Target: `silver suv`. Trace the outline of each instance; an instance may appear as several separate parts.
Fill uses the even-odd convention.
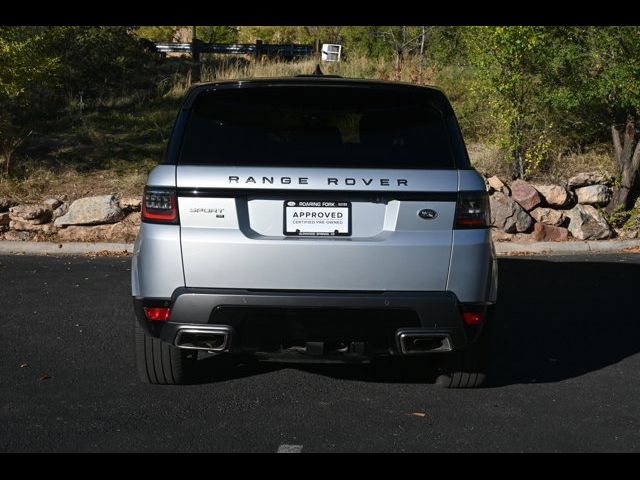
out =
[[[489,228],[490,213],[484,180],[471,166],[452,107],[441,90],[407,84],[313,75],[284,78],[257,79],[197,84],[188,91],[175,123],[163,162],[150,173],[143,198],[142,223],[132,258],[132,291],[136,315],[136,349],[138,374],[143,381],[156,384],[188,383],[199,356],[248,354],[260,358],[305,361],[371,361],[379,357],[420,355],[438,383],[450,387],[476,387],[485,381],[488,360],[490,316],[497,292],[497,265]]]

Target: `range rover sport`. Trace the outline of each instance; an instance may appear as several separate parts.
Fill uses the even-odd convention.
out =
[[[188,91],[178,114],[163,162],[151,171],[144,192],[141,229],[135,243],[132,265],[132,292],[137,321],[135,326],[137,369],[141,380],[155,384],[178,384],[188,382],[199,356],[243,354],[263,358],[308,361],[369,361],[381,357],[420,356],[420,364],[436,370],[436,383],[449,387],[477,387],[485,381],[489,351],[491,314],[497,293],[497,263],[489,229],[490,211],[483,178],[472,168],[452,107],[441,90],[401,83],[314,76],[256,79],[197,84]]]

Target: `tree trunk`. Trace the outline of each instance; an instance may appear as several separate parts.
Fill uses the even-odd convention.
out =
[[[622,135],[615,126],[612,126],[612,136],[615,154],[621,181],[619,186],[614,186],[612,198],[605,210],[610,214],[617,210],[627,210],[630,206],[630,194],[634,187],[637,181],[640,168],[640,141],[634,145],[635,135],[635,125],[634,118],[629,117]]]

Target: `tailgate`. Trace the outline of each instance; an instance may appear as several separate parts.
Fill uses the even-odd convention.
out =
[[[182,252],[186,287],[254,289],[384,291],[419,291],[442,290],[446,288],[451,253],[452,233],[458,179],[456,170],[420,170],[220,167],[178,166],[177,180]],[[312,211],[307,205],[348,205],[342,212],[349,217],[349,231],[340,235],[315,236],[286,235],[286,204],[305,205],[299,212]]]

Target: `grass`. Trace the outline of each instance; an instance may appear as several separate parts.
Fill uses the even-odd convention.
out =
[[[0,197],[8,197],[19,203],[37,203],[49,197],[65,196],[70,201],[86,196],[119,193],[123,196],[140,196],[148,175],[148,169],[130,170],[126,172],[115,170],[103,169],[83,172],[72,168],[55,172],[45,168],[38,168],[30,171],[23,179],[6,178],[0,177]]]
[[[148,173],[160,160],[179,106],[181,95],[171,92],[163,96],[149,101],[133,99],[126,103],[121,102],[111,107],[101,106],[84,110],[70,108],[58,119],[45,121],[33,134],[14,162],[16,167],[11,177],[0,176],[0,197],[9,197],[21,202],[32,201],[59,194],[67,194],[70,199],[86,195],[120,192],[126,195],[139,195]]]
[[[613,177],[616,170],[615,162],[612,153],[608,150],[612,147],[603,144],[595,146],[591,149],[582,153],[569,152],[565,153],[558,153],[547,160],[536,173],[530,176],[527,180],[536,183],[544,183],[565,184],[569,178],[581,172],[595,171],[604,172]],[[466,144],[472,164],[478,171],[486,175],[496,175],[504,181],[510,182],[512,178],[509,166],[499,148],[483,142],[471,141]]]
[[[0,174],[0,197],[10,197],[21,202],[38,201],[48,196],[66,194],[70,200],[81,196],[117,192],[127,195],[139,195],[149,170],[159,162],[164,149],[181,100],[189,84],[189,79],[177,71],[171,74],[169,65],[165,65],[167,73],[156,89],[165,93],[151,92],[101,100],[92,106],[84,105],[76,100],[71,100],[64,110],[41,122],[16,155],[14,173],[8,178]],[[323,63],[321,67],[326,74],[336,74],[347,77],[405,81],[420,84],[434,84],[442,88],[451,100],[459,118],[473,164],[479,171],[510,180],[509,169],[499,150],[486,141],[491,126],[480,102],[471,101],[469,93],[471,78],[469,71],[461,67],[449,66],[435,71],[415,58],[406,60],[398,71],[392,61],[378,60],[358,57],[335,63]],[[296,62],[274,61],[257,62],[247,57],[203,56],[202,81],[257,77],[290,76],[315,71],[317,59],[304,59]],[[549,160],[532,180],[542,182],[562,183],[570,176],[581,171],[602,170],[611,173],[616,170],[608,145],[604,145],[587,152],[557,155]]]

